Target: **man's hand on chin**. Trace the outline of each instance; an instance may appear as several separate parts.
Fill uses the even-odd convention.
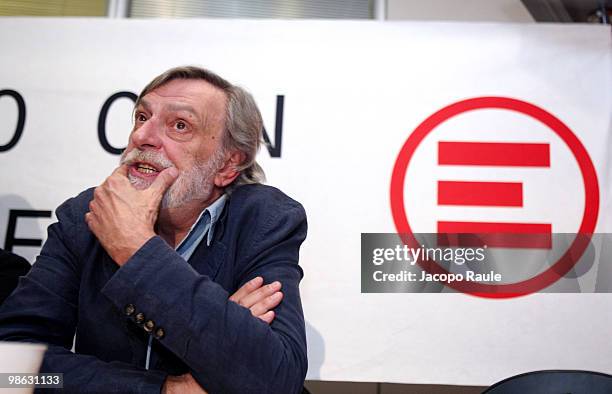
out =
[[[94,197],[89,206],[90,210],[85,216],[86,223],[110,256],[120,266],[126,263],[129,258],[152,237],[155,236],[154,227],[159,211],[160,203],[165,192],[178,176],[178,169],[171,167],[163,170],[148,189],[140,190],[134,188],[127,177],[127,165],[121,165],[94,191]]]

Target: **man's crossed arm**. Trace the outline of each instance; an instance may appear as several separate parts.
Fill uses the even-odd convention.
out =
[[[249,309],[254,316],[270,324],[274,318],[274,313],[273,309],[282,301],[281,282],[274,282],[263,286],[264,280],[260,277],[256,277],[245,284],[230,297],[229,300]],[[206,393],[193,377],[190,373],[178,376],[168,376],[162,389],[162,394],[191,394]]]

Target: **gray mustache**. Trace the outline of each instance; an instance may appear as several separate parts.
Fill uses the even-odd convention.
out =
[[[134,163],[141,162],[146,162],[154,165],[162,169],[168,168],[174,166],[172,162],[161,153],[152,151],[143,151],[136,148],[127,153],[123,155],[120,163],[129,165]]]

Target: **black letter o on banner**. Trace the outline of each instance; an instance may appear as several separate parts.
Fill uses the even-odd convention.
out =
[[[118,155],[121,154],[124,148],[116,148],[111,145],[108,141],[106,137],[106,120],[109,109],[113,102],[120,98],[126,97],[130,99],[136,103],[137,95],[131,92],[126,91],[122,91],[114,94],[107,99],[103,105],[99,115],[98,124],[98,135],[99,141],[104,150],[112,154]]]
[[[18,142],[23,132],[25,121],[26,112],[26,108],[25,103],[21,95],[17,92],[9,89],[0,90],[0,97],[7,95],[11,97],[16,101],[18,108],[18,119],[14,134],[10,141],[5,145],[0,145],[0,152],[8,151],[15,146]]]

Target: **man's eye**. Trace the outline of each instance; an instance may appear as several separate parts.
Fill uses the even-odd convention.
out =
[[[147,120],[145,115],[141,113],[140,113],[136,115],[136,120],[140,122],[143,122]]]
[[[187,126],[185,122],[181,121],[177,121],[175,124],[175,126],[176,130],[183,131],[187,129]]]

